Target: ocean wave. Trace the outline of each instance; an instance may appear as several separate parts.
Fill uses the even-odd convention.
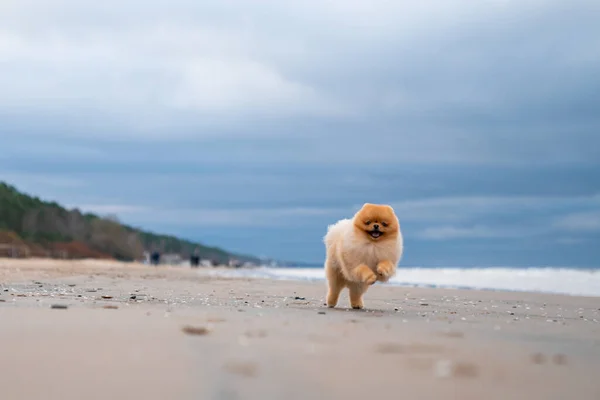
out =
[[[390,280],[387,284],[403,286],[491,290],[537,292],[600,297],[600,270],[586,270],[566,268],[399,268],[395,277]],[[209,270],[210,275],[288,280],[302,280],[321,281],[325,279],[324,269],[320,268],[283,268],[261,267],[252,269],[220,270]]]

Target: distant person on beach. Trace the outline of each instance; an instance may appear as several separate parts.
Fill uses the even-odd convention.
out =
[[[200,258],[198,249],[196,249],[192,255],[190,257],[190,264],[192,268],[198,267],[200,262]]]
[[[151,264],[154,265],[158,265],[160,260],[160,254],[158,251],[154,251],[151,256]]]

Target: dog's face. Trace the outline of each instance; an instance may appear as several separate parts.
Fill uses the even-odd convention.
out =
[[[379,205],[366,203],[354,217],[354,223],[355,229],[362,233],[370,240],[377,241],[396,238],[399,231],[399,224],[393,208],[387,205]]]

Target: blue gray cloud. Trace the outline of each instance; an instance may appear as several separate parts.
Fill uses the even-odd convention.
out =
[[[432,265],[563,264],[596,265],[600,184],[600,76],[600,30],[596,20],[600,7],[596,1],[489,0],[476,3],[464,0],[424,2],[296,1],[287,2],[159,1],[100,2],[8,0],[0,5],[0,136],[0,177],[30,192],[88,210],[117,214],[125,222],[181,235],[249,253],[318,262],[323,254],[321,239],[328,223],[350,214],[365,201],[395,204],[407,237],[406,263]]]

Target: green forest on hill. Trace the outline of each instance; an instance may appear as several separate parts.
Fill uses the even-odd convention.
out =
[[[225,264],[232,258],[242,261],[257,261],[254,257],[234,255],[220,248],[206,246],[172,236],[157,234],[122,224],[115,218],[103,217],[89,213],[83,213],[77,209],[68,210],[55,202],[45,201],[21,192],[7,183],[0,182],[0,243],[18,244],[29,248],[29,252],[36,256],[54,256],[58,250],[69,253],[69,258],[96,258],[101,257],[127,261],[140,260],[143,256],[144,251],[158,251],[162,253],[175,253],[187,257],[197,250],[201,258],[213,260]]]

